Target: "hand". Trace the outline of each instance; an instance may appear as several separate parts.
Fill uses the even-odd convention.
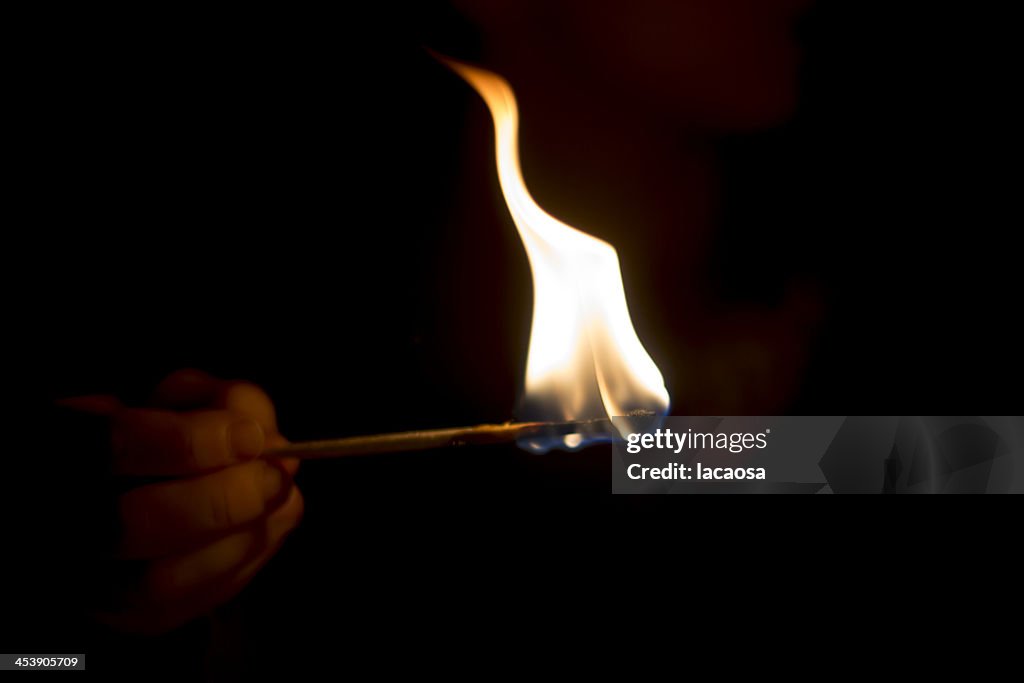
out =
[[[80,397],[63,401],[64,406],[110,418],[112,467],[115,475],[163,478],[126,491],[117,497],[117,539],[113,565],[107,575],[114,578],[115,605],[98,613],[99,620],[121,630],[146,633],[164,632],[208,612],[237,594],[281,546],[288,533],[298,525],[303,509],[303,499],[293,480],[298,461],[258,458],[265,449],[288,443],[278,432],[273,404],[263,391],[252,384],[219,380],[197,371],[186,370],[173,373],[157,387],[149,408],[127,408],[111,396]]]

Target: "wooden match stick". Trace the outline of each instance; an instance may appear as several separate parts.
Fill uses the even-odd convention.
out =
[[[532,436],[547,436],[571,434],[583,429],[594,432],[596,423],[611,423],[606,419],[569,422],[515,422],[464,427],[391,433],[315,441],[298,442],[266,451],[264,456],[309,459],[332,458],[426,450],[465,445],[478,445],[507,443]]]

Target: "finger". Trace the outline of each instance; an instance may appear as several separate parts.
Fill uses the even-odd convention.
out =
[[[198,370],[187,369],[175,372],[160,383],[152,398],[151,406],[179,410],[184,409],[215,408],[227,410],[256,419],[263,428],[268,448],[283,446],[289,443],[279,433],[274,405],[267,393],[258,386],[249,382],[220,380]]]
[[[225,381],[196,369],[182,369],[170,374],[158,384],[151,397],[149,404],[154,407],[178,410],[192,410],[212,406]]]
[[[177,410],[192,410],[204,408],[218,408],[240,413],[257,419],[268,433],[277,433],[277,422],[273,403],[267,394],[258,386],[249,382],[223,380],[196,369],[184,369],[173,373],[160,382],[152,395],[150,403],[153,407]]]
[[[286,446],[290,442],[278,432],[275,408],[270,398],[259,386],[245,382],[228,382],[223,385],[215,405],[218,407],[250,416],[257,420],[264,430],[266,441],[265,449],[271,449]],[[283,458],[278,460],[291,476],[295,475],[299,467],[299,460],[295,458]]]
[[[283,537],[297,525],[301,511],[302,501],[297,487],[292,487],[287,502],[266,519],[190,553],[153,562],[143,582],[143,590],[146,596],[157,602],[171,602],[186,598],[194,591],[213,581],[222,579],[266,555],[268,550],[276,547]]]
[[[271,399],[263,389],[252,383],[242,381],[222,382],[211,406],[256,419],[259,423],[268,437],[268,447],[274,447],[288,443],[279,433],[275,408]]]
[[[85,413],[98,416],[110,416],[114,414],[122,408],[122,404],[116,397],[109,395],[90,395],[67,398],[56,401],[57,405]]]
[[[199,473],[249,460],[261,454],[265,444],[264,431],[257,420],[224,410],[183,413],[149,409],[124,409],[115,414],[112,427],[113,468],[115,473],[131,475],[182,475]]]
[[[291,485],[290,477],[274,462],[256,461],[220,470],[201,477],[153,484],[128,491],[118,499],[118,511],[122,535],[119,546],[119,556],[126,558],[151,558],[164,556],[199,546],[260,518],[280,506]]]
[[[221,380],[199,370],[185,369],[173,373],[161,382],[154,394],[152,405],[168,408],[194,408],[202,406],[226,410],[257,419],[263,430],[266,450],[281,447],[290,442],[278,432],[276,412],[272,401],[265,391],[251,382]],[[281,464],[290,475],[294,476],[299,466],[298,459],[280,459]]]
[[[293,487],[287,502],[260,524],[261,528],[247,531],[248,538],[229,538],[185,556],[167,560],[153,566],[143,581],[144,591],[132,607],[118,612],[98,614],[99,621],[123,630],[152,634],[165,632],[206,613],[237,595],[280,548],[288,534],[298,525],[303,513],[303,499],[297,487]],[[246,541],[255,544],[246,549]],[[229,564],[241,556],[238,564]]]

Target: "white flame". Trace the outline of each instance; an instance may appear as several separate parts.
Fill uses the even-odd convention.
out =
[[[557,220],[538,206],[528,192],[521,173],[518,146],[518,108],[509,82],[492,72],[448,59],[443,60],[480,94],[488,106],[494,122],[496,158],[500,186],[528,256],[534,283],[534,306],[525,380],[524,413],[520,418],[554,420],[584,420],[627,415],[637,412],[666,414],[670,400],[661,373],[640,342],[632,326],[622,282],[617,253],[611,245]],[[581,444],[579,435],[569,435],[562,444],[571,447]]]

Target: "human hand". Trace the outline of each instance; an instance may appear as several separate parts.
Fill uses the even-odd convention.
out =
[[[128,408],[111,396],[86,396],[61,401],[68,408],[110,418],[112,473],[120,476],[149,478],[142,484],[121,493],[116,500],[117,538],[111,565],[104,573],[112,591],[113,604],[100,609],[98,620],[125,632],[157,633],[167,631],[206,613],[236,595],[281,546],[288,533],[300,522],[304,501],[293,481],[298,461],[260,458],[262,451],[288,443],[277,430],[274,407],[268,396],[252,383],[222,381],[192,369],[174,373],[158,385],[148,408]]]

